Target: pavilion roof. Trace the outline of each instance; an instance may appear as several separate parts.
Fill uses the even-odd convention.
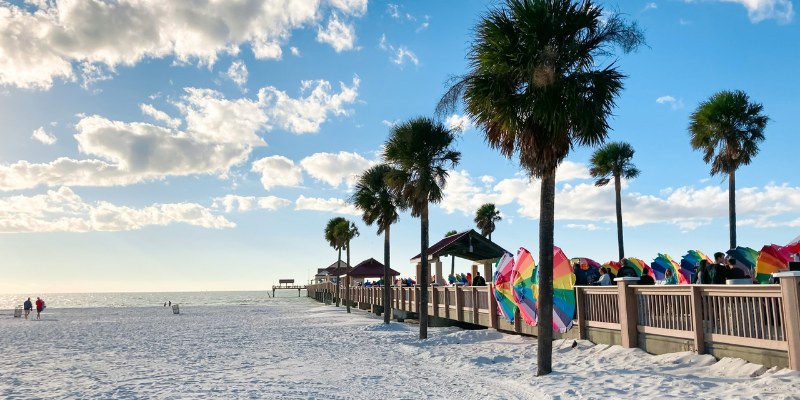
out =
[[[487,260],[491,260],[499,258],[507,251],[487,238],[481,235],[473,229],[471,229],[444,238],[428,248],[428,259],[444,256],[453,256],[473,261]],[[415,263],[421,261],[421,254],[418,254],[410,259]]]

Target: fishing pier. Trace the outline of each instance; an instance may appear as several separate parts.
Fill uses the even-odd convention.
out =
[[[554,333],[554,339],[585,339],[598,343],[641,349],[653,354],[687,351],[712,355],[717,358],[735,357],[766,366],[788,367],[800,371],[800,272],[783,272],[774,276],[780,277],[780,284],[757,285],[637,285],[639,278],[617,278],[616,286],[575,286],[577,310],[573,328],[565,334]],[[378,314],[388,312],[398,321],[419,318],[421,290],[428,290],[428,312],[430,326],[462,325],[477,328],[492,328],[505,332],[536,336],[538,328],[524,324],[518,313],[511,324],[499,314],[492,281],[486,286],[433,286],[426,289],[418,286],[406,287],[341,287],[337,293],[334,283],[326,282],[307,286],[307,295],[321,302],[349,301],[351,306]],[[383,290],[390,290],[390,304],[383,304]]]
[[[275,297],[275,290],[284,290],[286,289],[293,290],[297,289],[299,298],[301,294],[301,290],[307,289],[305,285],[294,285],[294,279],[279,279],[279,285],[272,285],[272,297]]]

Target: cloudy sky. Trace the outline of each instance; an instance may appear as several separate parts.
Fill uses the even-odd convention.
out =
[[[495,1],[455,0],[395,2],[352,0],[126,1],[0,1],[0,265],[0,293],[265,289],[282,277],[305,281],[337,256],[322,238],[326,220],[341,215],[356,221],[362,234],[352,244],[353,264],[369,257],[382,258],[382,240],[347,203],[356,175],[379,160],[381,146],[393,124],[417,116],[431,116],[448,78],[466,71],[465,57],[474,24]],[[627,141],[637,150],[634,161],[643,174],[624,185],[623,208],[627,254],[650,261],[661,251],[678,258],[690,247],[713,253],[727,247],[727,180],[707,174],[709,169],[688,144],[687,119],[698,103],[720,90],[742,89],[763,105],[771,120],[759,155],[736,175],[739,244],[757,248],[769,243],[785,244],[800,233],[800,181],[797,176],[800,79],[800,32],[792,0],[627,0],[601,3],[625,13],[645,30],[648,46],[617,61],[628,77],[613,120],[610,140]],[[528,180],[514,160],[507,160],[485,146],[483,137],[462,114],[454,114],[445,121],[462,129],[458,142],[463,161],[451,173],[444,201],[431,211],[431,243],[448,231],[471,229],[474,212],[484,202],[494,202],[504,214],[493,238],[512,252],[521,245],[538,252],[538,182]],[[578,147],[558,170],[555,241],[570,255],[606,261],[617,257],[612,187],[594,188],[586,168],[593,149]],[[406,214],[393,230],[393,266],[407,276],[414,270],[407,261],[419,251],[419,221]]]

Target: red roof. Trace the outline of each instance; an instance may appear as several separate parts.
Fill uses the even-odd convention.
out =
[[[384,265],[373,258],[370,258],[356,265],[347,275],[352,277],[375,278],[380,278],[384,276]],[[390,268],[389,271],[391,276],[398,276],[400,273]]]

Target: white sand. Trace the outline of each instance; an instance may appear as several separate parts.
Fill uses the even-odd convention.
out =
[[[417,326],[399,323],[384,326],[379,318],[355,309],[349,316],[343,308],[322,305],[304,298],[278,298],[268,305],[250,306],[184,307],[180,316],[164,308],[46,309],[43,321],[26,321],[3,315],[0,319],[0,398],[15,399],[48,398],[396,398],[472,399],[477,398],[527,399],[620,398],[751,398],[800,399],[800,372],[767,369],[732,358],[716,362],[713,357],[682,353],[653,356],[638,350],[582,342],[573,350],[570,343],[555,342],[554,373],[546,377],[535,378],[536,339],[505,334],[491,330],[465,331],[454,328],[431,328],[429,341],[417,341]]]

